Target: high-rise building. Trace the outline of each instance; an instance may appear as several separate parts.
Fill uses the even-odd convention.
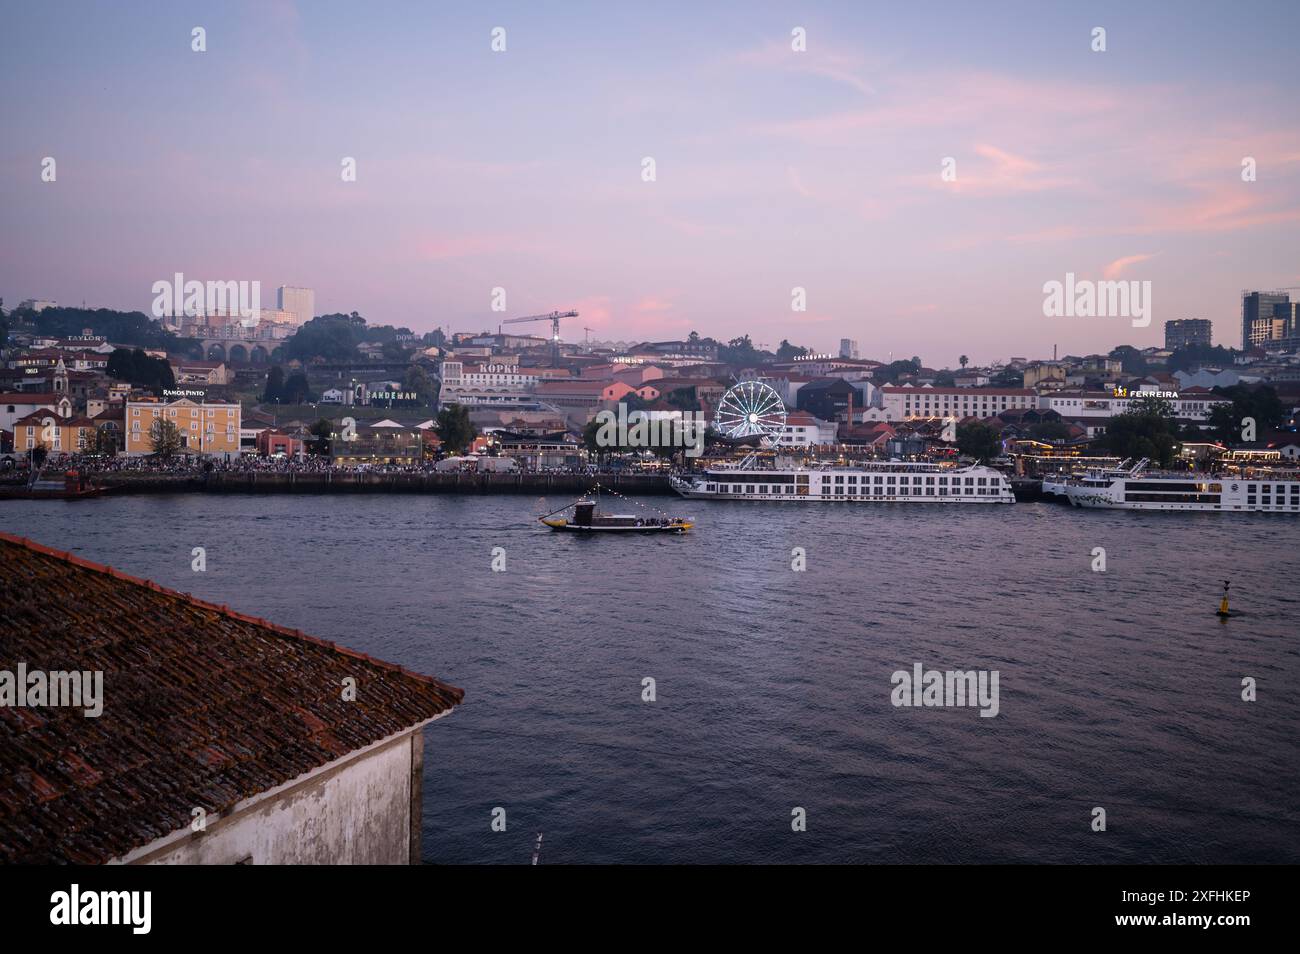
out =
[[[1172,350],[1188,347],[1193,345],[1209,347],[1212,342],[1212,322],[1207,319],[1182,319],[1165,321],[1165,349]]]
[[[859,357],[858,344],[856,340],[846,338],[842,338],[840,342],[839,357],[843,358],[856,359]]]
[[[1296,331],[1290,327],[1291,304],[1288,294],[1279,292],[1257,292],[1242,292],[1242,348],[1248,349],[1293,336]]]
[[[300,325],[314,318],[314,289],[288,286],[279,286],[277,293],[277,307],[280,311],[292,313],[297,316],[296,324]]]

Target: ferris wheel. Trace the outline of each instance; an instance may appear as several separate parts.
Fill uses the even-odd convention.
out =
[[[740,438],[758,435],[769,439],[774,442],[781,438],[788,414],[781,398],[773,388],[758,381],[749,380],[738,383],[724,394],[717,407],[714,424],[718,431],[728,438]]]

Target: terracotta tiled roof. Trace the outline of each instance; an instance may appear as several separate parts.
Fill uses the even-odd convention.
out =
[[[88,719],[80,708],[0,706],[0,863],[97,863],[116,858],[190,824],[192,808],[201,807],[211,816],[368,745],[445,713],[463,699],[463,690],[339,646],[226,609],[7,534],[0,535],[0,670],[103,670],[103,713]],[[356,678],[356,701],[342,700],[343,678]]]
[[[34,405],[54,405],[67,396],[59,393],[15,392],[1,392],[0,397],[0,403],[5,403],[19,405],[29,404]]]
[[[787,413],[786,424],[792,426],[803,426],[805,427],[818,425],[818,419],[808,412],[795,410]]]
[[[941,387],[909,387],[890,385],[881,386],[882,391],[888,394],[939,395],[1006,396],[1031,396],[1037,394],[1034,390],[1025,388],[995,387],[973,388]]]

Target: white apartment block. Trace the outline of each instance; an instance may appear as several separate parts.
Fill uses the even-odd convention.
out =
[[[1232,404],[1231,400],[1203,388],[1192,388],[1179,391],[1162,391],[1149,388],[1144,390],[1090,391],[1058,391],[1040,396],[1039,407],[1057,412],[1064,418],[1078,421],[1088,427],[1090,435],[1104,430],[1104,422],[1110,418],[1134,409],[1135,405],[1147,398],[1155,397],[1165,400],[1170,406],[1175,417],[1180,420],[1202,424],[1208,421],[1211,410],[1218,404]],[[1094,419],[1101,427],[1093,424]]]
[[[1008,410],[1037,408],[1040,399],[1034,390],[1025,388],[995,388],[915,386],[909,385],[896,386],[886,385],[879,389],[879,406],[884,412],[884,421],[955,417],[959,419],[968,417],[987,418]]]
[[[792,411],[787,415],[787,419],[777,442],[778,446],[795,447],[811,447],[836,444],[838,439],[838,423],[824,421],[806,412]]]
[[[301,325],[315,316],[314,289],[289,286],[280,286],[277,291],[277,309],[282,312],[293,313],[297,316],[295,324]]]

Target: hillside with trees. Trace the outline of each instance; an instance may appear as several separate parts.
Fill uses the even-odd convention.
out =
[[[95,309],[49,307],[39,311],[16,309],[11,313],[11,320],[21,320],[34,326],[38,334],[51,337],[70,337],[88,334],[105,337],[109,342],[144,349],[156,349],[177,350],[178,336],[163,328],[157,320],[141,312],[124,312],[101,308]]]
[[[413,334],[408,328],[388,325],[369,326],[363,316],[354,311],[348,314],[335,313],[315,317],[303,324],[292,337],[288,338],[282,347],[282,355],[287,360],[310,361],[318,359],[328,361],[351,361],[359,358],[358,346],[365,342],[384,346],[384,355],[391,360],[399,360],[406,351],[399,345],[398,336]]]

